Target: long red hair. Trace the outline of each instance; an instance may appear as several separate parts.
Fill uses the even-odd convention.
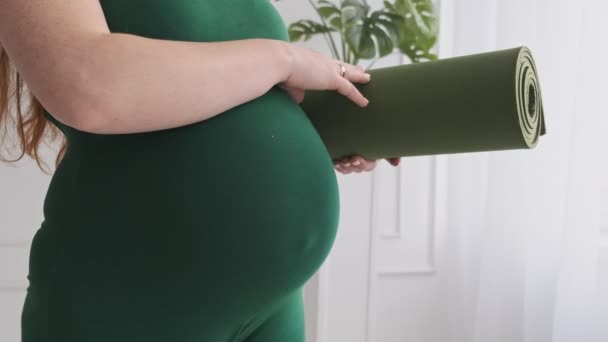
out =
[[[55,160],[56,167],[63,157],[67,146],[67,141],[61,131],[49,123],[44,116],[44,110],[41,104],[28,90],[17,70],[11,64],[8,55],[0,44],[0,161],[8,163],[14,163],[20,160],[26,155],[35,160],[39,168],[47,174],[51,173],[40,154],[40,147],[43,142],[49,144],[60,141],[60,148]],[[16,156],[10,159],[2,153],[14,153],[11,149],[16,149]],[[16,131],[16,137],[11,133]],[[12,143],[10,147],[7,141]]]

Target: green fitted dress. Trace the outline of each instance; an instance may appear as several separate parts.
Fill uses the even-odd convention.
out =
[[[52,178],[44,203],[44,220],[32,240],[29,264],[29,285],[22,312],[22,342],[304,342],[304,324],[301,288],[327,257],[335,238],[339,215],[338,188],[332,160],[304,111],[278,86],[262,96],[207,120],[177,128],[136,134],[92,134],[64,125],[46,111],[47,119],[60,128],[68,138],[68,151]],[[210,42],[256,38],[287,40],[286,26],[269,0],[101,0],[101,4],[111,31],[169,40]],[[176,90],[167,89],[167,97]]]

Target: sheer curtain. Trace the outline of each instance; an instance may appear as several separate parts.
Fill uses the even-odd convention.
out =
[[[474,53],[525,45],[531,48],[539,70],[548,131],[535,150],[449,156],[448,231],[442,242],[442,294],[450,342],[593,342],[608,341],[608,291],[605,249],[601,248],[601,232],[607,223],[608,199],[608,105],[608,48],[605,37],[608,33],[608,2],[600,0],[567,1],[563,0],[443,0],[441,9],[444,15],[441,52],[444,57]]]

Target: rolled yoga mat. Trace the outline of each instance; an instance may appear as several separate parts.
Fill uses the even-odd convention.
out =
[[[528,47],[510,49],[420,63],[395,66],[370,70],[371,83],[355,85],[370,101],[366,108],[361,108],[336,91],[307,91],[301,106],[319,133],[333,159],[356,154],[370,159],[409,156],[535,148],[540,135],[546,134],[540,86],[534,61]]]

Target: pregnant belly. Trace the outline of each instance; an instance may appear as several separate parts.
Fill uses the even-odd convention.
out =
[[[264,96],[206,121],[174,129],[142,134],[72,136],[72,148],[54,175],[45,202],[46,225],[58,232],[65,232],[64,247],[72,262],[86,261],[87,265],[96,264],[95,270],[110,264],[126,269],[146,269],[145,265],[155,265],[155,272],[170,272],[172,279],[183,277],[186,282],[205,282],[205,288],[227,286],[220,281],[229,277],[249,286],[258,281],[259,286],[287,291],[304,283],[317,269],[328,254],[335,237],[339,212],[338,188],[332,162],[318,135],[304,113],[281,90],[273,89]],[[245,289],[234,289],[242,293]]]

